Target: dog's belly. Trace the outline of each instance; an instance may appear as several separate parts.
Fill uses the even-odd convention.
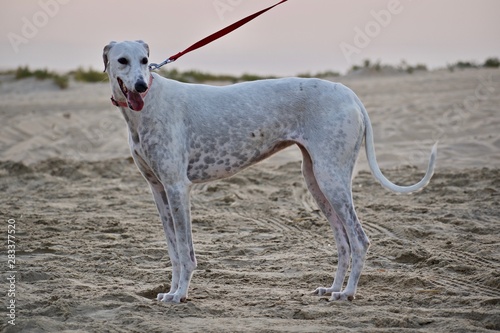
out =
[[[295,143],[294,141],[286,140],[269,145],[251,149],[234,150],[229,152],[223,149],[204,153],[204,150],[198,150],[191,155],[188,167],[188,177],[191,182],[198,183],[210,181],[229,177],[254,164],[265,159],[270,156]]]

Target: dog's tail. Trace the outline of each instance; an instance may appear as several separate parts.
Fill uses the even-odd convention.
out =
[[[374,147],[373,131],[369,117],[367,112],[363,105],[360,102],[361,109],[364,117],[365,131],[365,148],[368,162],[373,175],[380,182],[382,186],[394,192],[402,194],[409,194],[423,189],[429,182],[434,172],[436,160],[438,142],[435,143],[431,151],[429,162],[425,176],[416,184],[409,186],[398,186],[387,179],[382,173],[376,160],[375,148]]]

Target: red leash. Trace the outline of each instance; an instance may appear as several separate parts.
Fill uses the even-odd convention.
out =
[[[229,26],[218,31],[208,36],[192,45],[183,51],[176,54],[170,57],[158,65],[153,63],[149,65],[149,70],[154,70],[158,69],[164,65],[174,61],[180,57],[190,52],[199,48],[216,40],[235,30],[245,24],[278,5],[287,1],[288,0],[283,0],[278,3],[260,11],[246,17],[234,23]]]

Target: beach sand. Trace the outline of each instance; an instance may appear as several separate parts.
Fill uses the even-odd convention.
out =
[[[87,84],[72,82],[68,90],[59,90],[50,82],[1,77],[0,134],[0,207],[6,240],[8,218],[16,220],[16,326],[9,325],[4,305],[0,325],[1,332],[421,332],[489,332],[500,329],[500,70],[475,69],[451,72],[447,70],[397,75],[353,75],[334,79],[352,88],[364,102],[373,123],[378,161],[388,179],[401,185],[417,182],[424,173],[432,144],[439,139],[437,170],[430,184],[418,194],[398,196],[382,188],[371,175],[362,149],[353,184],[353,195],[358,215],[372,243],[354,302],[327,302],[327,298],[309,295],[317,286],[330,286],[337,263],[337,252],[330,227],[304,186],[297,149],[289,149],[227,180],[194,186],[192,193],[193,232],[198,265],[192,280],[188,302],[176,306],[155,301],[156,293],[168,290],[171,271],[164,234],[149,190],[129,156],[125,121],[109,101],[110,89],[107,83]],[[2,305],[9,300],[3,291]]]

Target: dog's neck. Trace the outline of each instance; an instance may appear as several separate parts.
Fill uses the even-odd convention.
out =
[[[112,94],[111,99],[112,104],[118,107],[122,107],[129,108],[129,107],[128,103],[126,99],[124,101],[122,100],[118,100],[114,97],[115,95],[116,94]],[[150,73],[148,85],[148,89],[144,92],[140,94],[143,99],[145,98],[149,91],[153,82],[153,75],[151,74]]]

